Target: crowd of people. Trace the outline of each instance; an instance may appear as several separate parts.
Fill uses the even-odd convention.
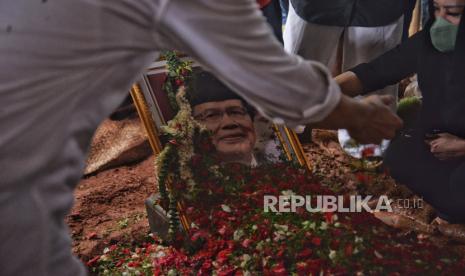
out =
[[[95,129],[126,96],[130,86],[144,69],[163,49],[178,49],[195,58],[222,83],[239,97],[214,98],[194,103],[193,116],[200,121],[210,125],[217,136],[217,150],[224,150],[225,157],[238,162],[254,163],[250,150],[255,141],[248,104],[255,107],[256,111],[273,122],[293,127],[304,125],[313,128],[346,129],[352,137],[361,143],[378,143],[385,139],[393,139],[386,153],[384,162],[393,177],[435,207],[441,219],[453,223],[465,223],[465,69],[465,22],[463,18],[465,0],[421,0],[424,28],[412,37],[402,39],[411,16],[414,1],[402,0],[279,0],[187,1],[176,0],[92,1],[81,0],[45,1],[5,0],[0,5],[0,190],[0,241],[0,275],[86,275],[85,267],[71,254],[71,241],[64,220],[73,203],[73,191],[82,175],[87,150]],[[423,96],[419,124],[409,129],[402,129],[402,121],[395,113],[398,82],[415,73]],[[227,148],[232,144],[240,148],[231,155]],[[286,23],[282,34],[282,22]]]
[[[462,60],[464,51],[465,31],[461,19],[464,9],[465,1],[453,0],[420,1],[422,30],[409,38],[408,33],[414,7],[417,1],[330,1],[290,0],[284,34],[284,46],[286,51],[301,56],[306,59],[318,61],[328,67],[340,86],[343,93],[351,97],[357,97],[373,94],[388,95],[395,99],[390,106],[395,112],[397,102],[399,82],[413,74],[418,75],[418,84],[422,94],[422,106],[419,122],[415,125],[400,131],[384,154],[384,162],[391,174],[399,183],[404,184],[436,208],[440,220],[455,223],[465,223],[465,98],[463,94],[465,87]],[[307,130],[301,137],[305,142],[311,135]]]
[[[396,83],[412,74],[417,74],[419,87],[422,92],[422,106],[419,123],[406,131],[402,131],[392,142],[385,155],[385,163],[391,174],[398,182],[405,185],[436,208],[439,216],[443,220],[456,223],[465,223],[465,100],[463,93],[465,87],[462,63],[465,50],[465,32],[461,18],[465,5],[465,1],[436,0],[430,3],[430,14],[434,15],[427,23],[424,29],[403,42],[398,46],[375,59],[352,68],[336,78],[344,93],[353,96],[365,94]]]

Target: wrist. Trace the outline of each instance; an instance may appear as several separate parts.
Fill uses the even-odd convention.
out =
[[[352,97],[354,97],[361,94],[363,90],[363,86],[360,80],[354,72],[348,71],[347,71],[335,77],[336,84],[337,83],[340,87],[342,92],[346,95]]]
[[[341,95],[340,101],[335,108],[326,118],[321,121],[317,123],[311,124],[311,128],[335,129],[339,129],[343,128],[348,129],[359,129],[363,127],[366,123],[367,118],[369,118],[371,112],[369,111],[370,109],[368,105],[362,102],[353,99],[345,95]]]
[[[360,129],[366,126],[366,120],[370,117],[371,111],[371,107],[364,102],[347,97],[345,97],[346,99],[342,108],[345,110],[345,114],[347,114],[346,118],[347,120],[346,124],[348,129]]]

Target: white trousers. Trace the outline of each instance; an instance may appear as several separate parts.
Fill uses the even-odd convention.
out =
[[[401,42],[403,27],[403,16],[395,22],[389,25],[380,27],[350,27],[328,26],[310,23],[300,18],[290,4],[288,17],[284,33],[284,43],[286,51],[299,55],[307,59],[318,61],[332,69],[336,61],[339,41],[343,39],[342,71],[345,71],[361,63],[368,62],[393,48]],[[398,85],[392,85],[373,93],[387,95],[391,95],[397,98]]]

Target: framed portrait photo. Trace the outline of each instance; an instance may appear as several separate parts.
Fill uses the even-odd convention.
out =
[[[131,94],[135,105],[148,135],[151,147],[156,155],[165,155],[167,148],[177,144],[176,139],[167,140],[164,134],[170,127],[189,128],[190,123],[207,130],[213,150],[223,163],[239,163],[255,167],[265,164],[284,162],[289,162],[300,165],[310,171],[311,168],[298,138],[294,131],[284,126],[277,125],[272,123],[258,113],[233,91],[225,85],[212,74],[206,71],[194,60],[188,57],[182,57],[172,53],[153,63],[132,87]],[[162,206],[160,198],[167,197],[163,186],[158,193],[147,200],[146,204],[151,231],[163,237],[168,235],[168,205]],[[190,115],[182,114],[187,120],[178,122],[178,116],[187,109],[180,107],[178,97],[179,89],[184,89]],[[183,230],[187,231],[190,226],[188,218],[184,213],[182,201],[177,201],[177,210]],[[185,139],[191,139],[194,147],[199,148],[195,143],[200,140],[188,135],[178,139],[178,143],[186,143]],[[166,186],[168,190],[176,189],[171,180]],[[182,168],[175,168],[176,174],[183,175]],[[160,171],[157,179],[160,184]]]
[[[168,66],[166,60],[160,60],[152,63],[145,73],[141,76],[138,82],[134,84],[131,90],[132,97],[140,117],[148,134],[151,146],[155,154],[160,153],[166,142],[161,139],[163,130],[161,129],[176,115],[176,111],[172,104],[173,99],[166,93],[165,89],[169,72]],[[252,117],[256,138],[254,149],[254,154],[262,159],[266,159],[272,162],[277,162],[284,157],[289,161],[295,162],[310,170],[311,168],[309,161],[306,158],[301,144],[295,132],[285,126],[273,124],[256,112]],[[196,61],[188,57],[183,57],[179,59],[191,65],[194,74],[204,71]],[[208,86],[208,84],[201,84]]]

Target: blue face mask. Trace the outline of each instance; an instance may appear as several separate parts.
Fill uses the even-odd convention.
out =
[[[443,53],[453,51],[455,48],[456,40],[459,26],[451,23],[441,17],[438,17],[433,24],[430,30],[430,35],[433,46],[439,51]]]

